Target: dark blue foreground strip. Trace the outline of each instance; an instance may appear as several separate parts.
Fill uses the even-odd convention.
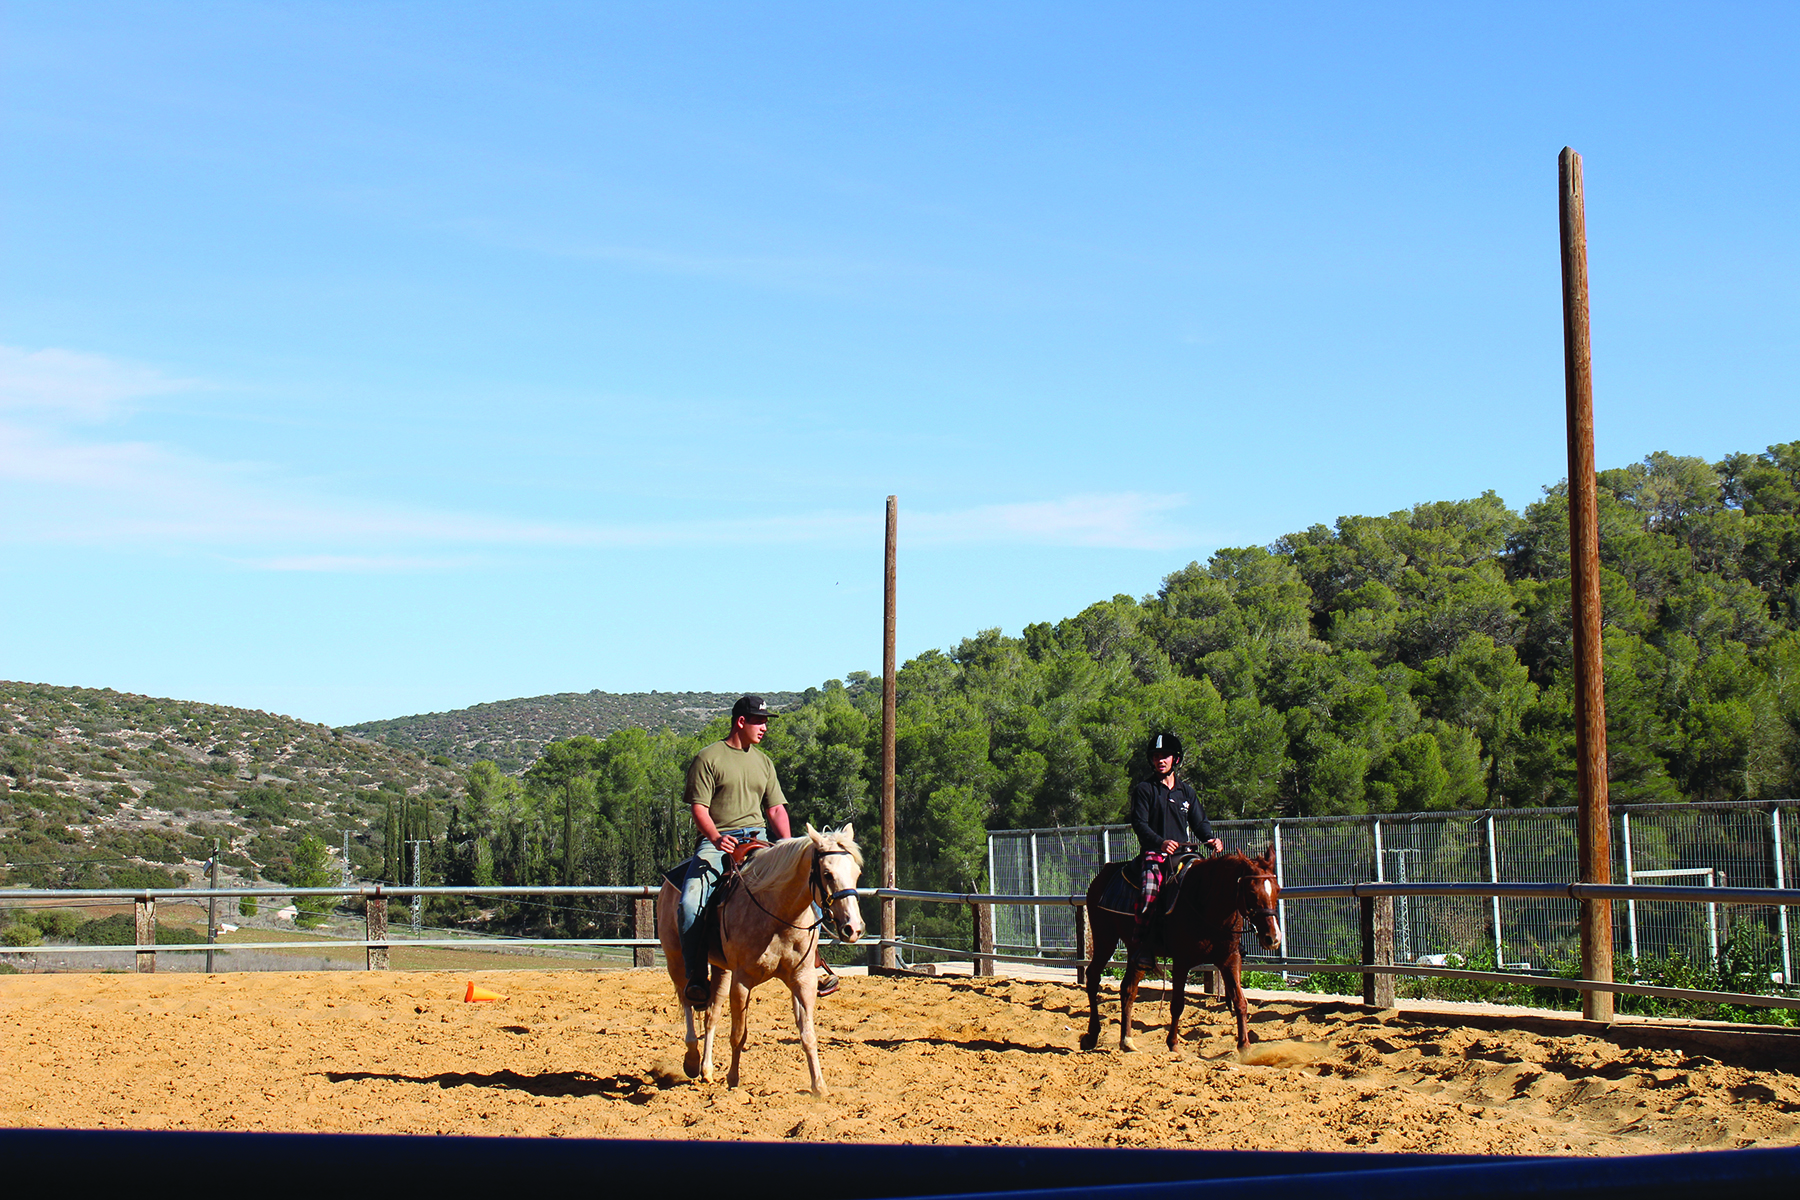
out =
[[[445,1200],[500,1200],[524,1190],[651,1200],[733,1194],[831,1200],[1008,1194],[1008,1200],[1140,1200],[1241,1195],[1250,1179],[1255,1199],[1452,1200],[1562,1196],[1696,1199],[1729,1185],[1733,1200],[1795,1195],[1800,1185],[1800,1147],[1618,1159],[1533,1159],[1427,1155],[721,1142],[15,1129],[0,1131],[0,1172],[14,1191],[25,1186],[139,1189],[149,1180],[180,1181],[255,1197],[331,1193],[428,1195]]]
[[[1497,1159],[1451,1164],[1447,1157],[1419,1155],[1407,1166],[1395,1166],[1390,1155],[1371,1155],[1366,1169],[1343,1170],[1339,1153],[1315,1157],[1333,1161],[1320,1169],[1284,1175],[1248,1169],[1235,1179],[1216,1175],[1184,1181],[1133,1183],[1006,1191],[1006,1200],[1221,1200],[1227,1196],[1247,1200],[1514,1200],[1565,1197],[1587,1200],[1703,1200],[1723,1196],[1735,1200],[1789,1200],[1800,1195],[1800,1147],[1612,1158]],[[931,1200],[974,1200],[995,1195],[992,1190],[945,1194]],[[1255,1161],[1264,1155],[1247,1152],[1241,1157]]]

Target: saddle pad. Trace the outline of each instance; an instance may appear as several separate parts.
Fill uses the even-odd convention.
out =
[[[1141,887],[1137,863],[1133,860],[1122,864],[1098,899],[1097,906],[1102,910],[1130,916],[1136,914]]]
[[[684,889],[687,882],[697,871],[711,876],[715,887],[720,877],[710,864],[696,854],[661,872],[661,877],[680,891]]]

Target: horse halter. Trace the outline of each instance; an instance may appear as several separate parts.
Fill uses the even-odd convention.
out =
[[[818,901],[821,917],[809,925],[797,925],[769,911],[757,897],[755,891],[740,879],[739,889],[763,913],[779,923],[793,929],[809,932],[815,931],[824,926],[837,940],[846,940],[841,928],[833,918],[830,907],[832,903],[846,896],[855,897],[857,888],[841,889],[835,892],[826,892],[819,859],[828,855],[851,854],[846,849],[823,850],[814,845],[813,851],[814,856],[809,878],[809,891]]]
[[[1262,880],[1276,881],[1276,877],[1271,873],[1258,872],[1240,876],[1240,885],[1248,894],[1248,899],[1241,911],[1255,923],[1257,918],[1264,918],[1273,923],[1278,917],[1277,909],[1263,906],[1259,903],[1260,895],[1255,885]]]
[[[841,849],[823,850],[815,846],[811,875],[811,887],[819,902],[821,917],[815,928],[823,924],[838,941],[847,940],[839,923],[834,919],[831,907],[833,903],[846,897],[854,898],[857,893],[856,887],[844,888],[828,894],[822,875],[821,858],[833,855],[849,855],[850,851]]]

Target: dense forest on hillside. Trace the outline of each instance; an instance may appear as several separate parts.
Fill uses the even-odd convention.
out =
[[[898,830],[900,878],[910,887],[962,890],[983,886],[985,828],[1119,822],[1141,739],[1154,727],[1173,726],[1191,746],[1185,768],[1213,816],[1299,815],[1568,804],[1574,797],[1566,489],[1560,484],[1518,513],[1493,494],[1309,527],[1265,546],[1226,549],[1171,573],[1153,595],[1105,599],[1062,621],[1029,626],[1016,638],[991,629],[907,662],[898,674]],[[1780,797],[1800,793],[1800,441],[1713,462],[1663,453],[1599,475],[1611,788],[1614,803]],[[486,882],[641,882],[683,854],[692,825],[678,801],[685,762],[724,722],[693,736],[634,729],[554,743],[521,779],[478,762],[454,811],[440,866],[449,878]],[[778,765],[797,822],[855,822],[873,835],[879,758],[879,682],[860,673],[809,691],[773,724],[764,746]]]
[[[487,703],[459,710],[381,720],[345,727],[344,732],[401,747],[465,768],[480,760],[495,762],[504,772],[517,774],[538,759],[549,742],[581,735],[603,737],[627,727],[654,731],[666,728],[685,735],[697,732],[730,707],[741,693],[682,692],[608,693],[597,690],[584,693],[563,693]],[[764,693],[769,703],[779,710],[800,700],[798,692]]]
[[[1560,484],[1518,513],[1491,493],[1299,530],[1267,546],[1226,549],[1172,572],[1150,596],[1118,595],[1012,637],[991,629],[909,660],[898,673],[898,869],[906,886],[960,890],[983,886],[985,829],[1117,822],[1146,732],[1173,726],[1190,744],[1186,771],[1216,818],[1568,804],[1574,797],[1566,496]],[[405,749],[267,714],[79,689],[0,684],[0,849],[9,883],[163,882],[195,871],[211,836],[224,836],[237,868],[292,883],[299,846],[310,833],[335,850],[339,828],[360,830],[351,854],[361,878],[398,878],[404,840],[429,837],[432,882],[642,884],[685,855],[694,833],[679,798],[686,762],[725,729],[721,716],[695,731],[669,721],[572,736],[545,717],[534,732],[490,717],[522,767],[531,737],[549,737],[521,774],[490,758],[456,774]],[[1610,770],[1614,803],[1780,797],[1800,794],[1800,441],[1712,462],[1660,453],[1600,476]],[[875,844],[880,680],[857,673],[787,697],[763,746],[777,763],[796,822],[855,823]],[[445,732],[463,752],[499,744],[470,720]],[[586,928],[609,919],[571,909],[559,919]],[[670,695],[676,708],[707,708],[694,695]]]
[[[365,878],[383,874],[383,829],[403,818],[414,828],[443,827],[449,798],[462,787],[454,770],[427,763],[417,755],[287,717],[203,703],[159,699],[98,689],[0,682],[0,883],[41,887],[170,887],[197,879],[216,837],[221,843],[222,882],[257,879],[299,885],[302,870],[334,883],[341,868],[341,832],[352,830],[352,864]]]

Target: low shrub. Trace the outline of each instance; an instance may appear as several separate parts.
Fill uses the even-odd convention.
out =
[[[130,946],[137,944],[135,919],[123,913],[84,922],[74,929],[74,939],[83,945]],[[182,945],[203,943],[205,938],[189,928],[164,925],[158,921],[156,925],[156,942],[160,945]]]

